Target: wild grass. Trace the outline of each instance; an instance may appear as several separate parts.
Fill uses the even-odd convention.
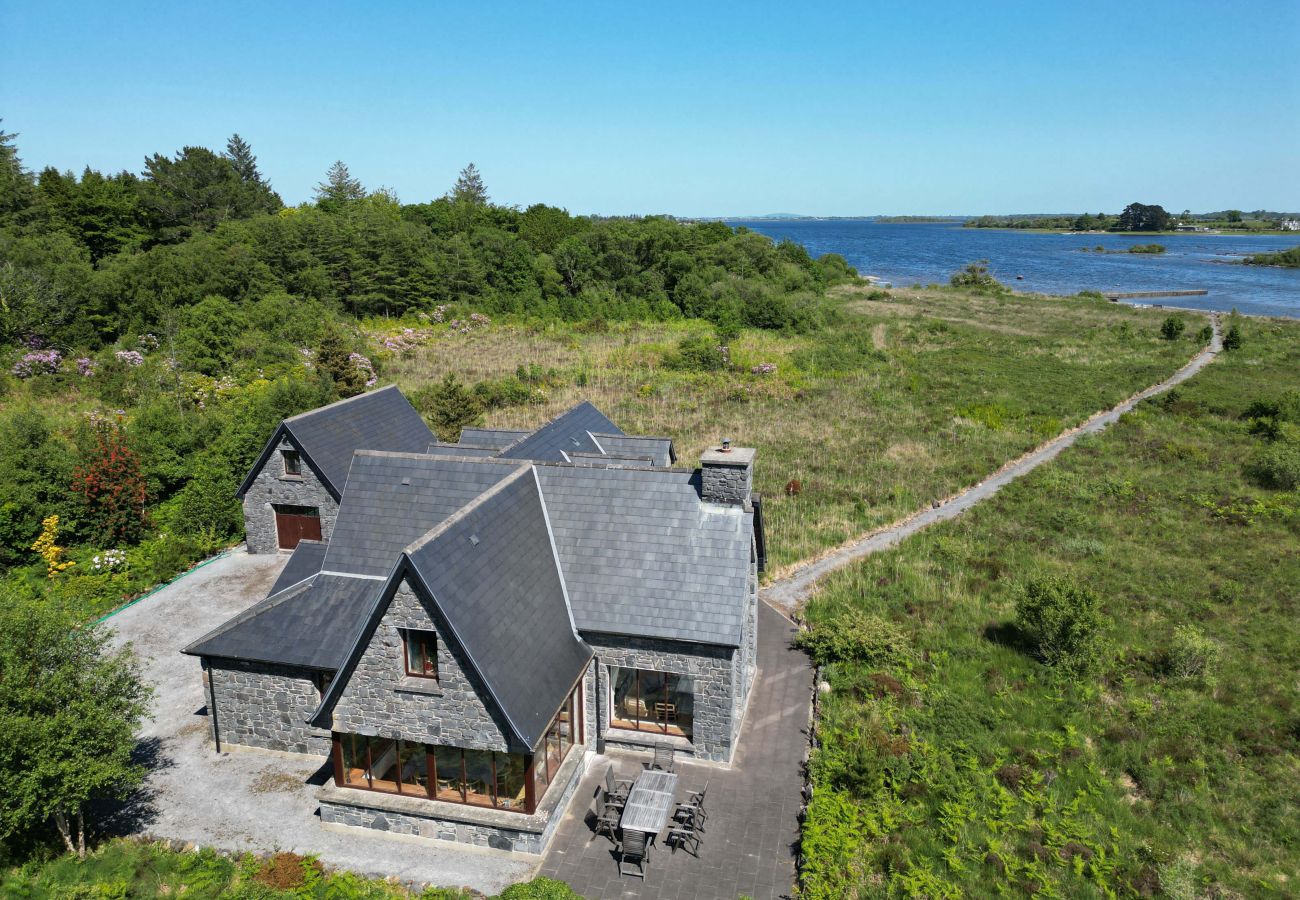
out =
[[[902,663],[835,662],[822,670],[832,689],[822,700],[813,770],[816,794],[805,826],[806,896],[1117,896],[1224,897],[1295,896],[1300,865],[1300,631],[1295,627],[1300,580],[1300,493],[1262,488],[1243,465],[1270,438],[1244,416],[1251,403],[1300,389],[1300,322],[1253,320],[1240,323],[1244,343],[1171,394],[1146,402],[1101,435],[1089,438],[972,511],[830,578],[806,613],[828,630],[870,613],[904,627],[910,651]],[[1060,575],[1101,595],[1110,650],[1103,676],[1063,681],[1029,655],[1013,625],[1018,586],[1041,575]]]
[[[417,389],[453,372],[466,383],[513,374],[522,364],[550,372],[542,389],[544,403],[491,412],[487,425],[533,428],[583,398],[590,399],[629,432],[673,436],[681,465],[692,465],[703,450],[723,437],[759,449],[755,481],[764,498],[773,569],[802,561],[969,484],[1062,429],[1172,373],[1198,349],[1191,335],[1180,341],[1159,340],[1160,313],[1090,299],[992,295],[948,289],[886,292],[852,286],[835,291],[843,307],[839,324],[805,337],[748,330],[731,346],[733,371],[703,374],[668,369],[663,360],[684,336],[708,329],[700,323],[613,325],[599,331],[570,325],[495,326],[468,334],[448,334],[387,361],[383,372],[406,390]],[[774,362],[776,374],[750,374],[753,366]],[[796,496],[784,492],[793,480],[803,488]]]
[[[414,890],[392,880],[362,877],[350,872],[329,870],[313,857],[280,851],[264,858],[247,853],[234,859],[210,850],[175,850],[162,843],[119,839],[104,842],[83,861],[70,854],[47,860],[35,859],[7,871],[0,870],[0,896],[35,900],[156,900],[177,896],[197,900],[430,900],[487,900],[486,896],[468,888],[429,888]],[[577,900],[578,896],[560,882],[540,877],[508,887],[497,900]]]

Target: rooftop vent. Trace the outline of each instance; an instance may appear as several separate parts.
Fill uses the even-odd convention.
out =
[[[472,545],[476,546],[481,542],[477,534],[471,534],[468,539]]]

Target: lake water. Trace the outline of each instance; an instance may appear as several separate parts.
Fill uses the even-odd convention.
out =
[[[994,277],[1018,290],[1067,295],[1083,290],[1127,292],[1191,289],[1207,289],[1209,294],[1140,301],[1195,308],[1300,318],[1300,270],[1236,265],[1244,255],[1281,250],[1300,244],[1300,234],[1247,236],[1207,234],[1149,235],[1086,234],[1074,235],[965,228],[952,224],[891,224],[862,221],[733,221],[730,225],[742,225],[776,239],[787,238],[805,245],[814,256],[829,252],[841,253],[862,275],[875,275],[895,285],[946,283],[953,272],[972,260],[987,259]],[[1165,255],[1081,252],[1080,248],[1100,246],[1121,252],[1134,244],[1156,242],[1168,247]]]

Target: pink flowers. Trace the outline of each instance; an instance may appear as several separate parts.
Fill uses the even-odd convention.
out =
[[[53,374],[57,372],[62,360],[62,355],[58,350],[52,349],[30,351],[22,357],[12,368],[12,374],[20,378],[24,379],[43,374]]]
[[[776,373],[777,369],[776,365],[774,363],[766,362],[751,367],[751,373],[755,375],[766,375]]]
[[[377,383],[378,379],[371,361],[366,357],[358,353],[353,352],[349,356],[349,360],[352,365],[366,376],[365,386],[369,387],[373,386]]]
[[[122,362],[131,367],[137,367],[143,364],[144,360],[144,356],[137,350],[119,350],[115,352],[115,356],[118,361]]]
[[[384,338],[381,343],[384,349],[398,353],[405,352],[425,343],[431,336],[431,332],[426,329],[403,328],[398,334]]]

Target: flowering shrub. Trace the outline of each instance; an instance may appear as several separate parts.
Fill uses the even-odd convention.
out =
[[[233,377],[227,376],[216,378],[195,374],[185,376],[185,385],[198,409],[206,409],[209,404],[221,398],[239,386]]]
[[[143,364],[144,358],[142,354],[136,350],[120,350],[115,352],[115,357],[120,361],[132,367],[137,367]]]
[[[125,568],[127,559],[125,550],[113,549],[97,555],[92,558],[92,567],[95,572],[111,572]]]
[[[433,320],[438,323],[443,323],[445,319],[445,315],[447,306],[445,304],[436,306],[431,316]]]
[[[777,368],[774,363],[766,362],[751,367],[751,373],[757,375],[776,374]]]
[[[151,333],[145,333],[140,336],[137,342],[137,347],[144,351],[156,350],[160,344],[159,339]]]
[[[469,333],[476,328],[485,326],[490,324],[490,318],[485,315],[478,313],[472,313],[468,320],[453,319],[449,324],[450,329],[454,332],[465,334]]]
[[[365,376],[365,387],[372,387],[377,383],[378,379],[372,363],[370,359],[356,352],[351,352],[348,358],[351,365]]]
[[[310,370],[315,368],[315,362],[316,354],[314,350],[305,347],[301,347],[297,349],[303,360],[304,366]]]
[[[398,334],[382,338],[381,344],[383,348],[394,352],[401,353],[415,348],[425,343],[431,336],[431,332],[426,329],[403,328]]]
[[[94,360],[84,357],[76,359],[77,372],[80,377],[90,377],[95,373],[96,367]]]
[[[82,463],[74,470],[72,488],[84,503],[84,522],[95,539],[104,542],[136,542],[142,537],[147,524],[145,509],[147,486],[138,457],[127,445],[120,424],[103,419],[94,422],[95,446],[83,450]]]
[[[47,576],[52,579],[57,575],[75,564],[71,561],[62,561],[61,558],[65,548],[57,545],[59,515],[52,515],[45,518],[42,522],[42,532],[31,548],[39,554],[47,565]]]
[[[42,374],[53,374],[58,371],[62,358],[61,353],[54,349],[30,351],[22,357],[12,368],[12,373],[20,378],[25,379]]]

